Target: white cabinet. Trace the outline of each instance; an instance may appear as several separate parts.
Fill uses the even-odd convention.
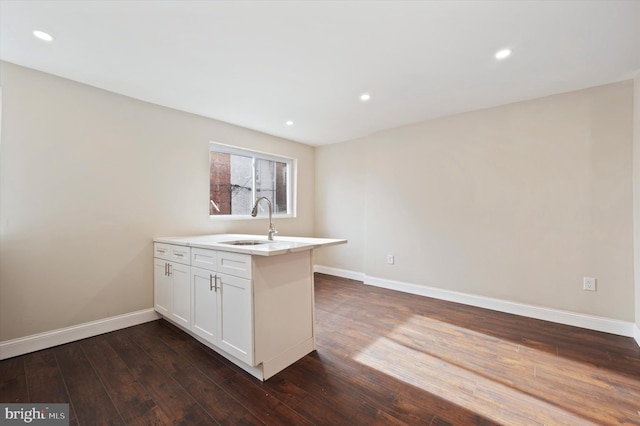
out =
[[[251,256],[227,252],[194,248],[192,252],[191,282],[192,288],[192,331],[199,336],[240,360],[252,366],[254,365],[253,336],[252,281],[246,278],[251,276]],[[223,270],[237,276],[219,272]]]
[[[267,379],[315,349],[313,297],[313,276],[310,250],[271,256],[252,255],[221,250],[183,246],[159,242],[155,243],[154,276],[155,310],[216,351],[261,380]]]
[[[182,246],[156,243],[154,247],[154,304],[156,311],[185,327],[189,328],[191,323],[191,308],[190,263],[190,248]]]

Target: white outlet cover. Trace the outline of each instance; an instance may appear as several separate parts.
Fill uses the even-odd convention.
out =
[[[584,277],[583,280],[583,289],[589,291],[596,291],[596,278],[588,277]]]

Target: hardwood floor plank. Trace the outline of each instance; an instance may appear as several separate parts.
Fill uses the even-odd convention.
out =
[[[120,425],[124,423],[102,383],[96,374],[79,344],[72,343],[56,347],[53,350],[65,382],[74,411],[79,424],[92,424],[98,419],[104,425]]]
[[[299,413],[304,417],[311,420],[314,424],[327,425],[345,425],[352,424],[351,419],[351,412],[345,412],[346,410],[341,407],[337,407],[326,400],[309,394],[307,397],[294,406],[295,411]]]
[[[191,359],[210,379],[216,383],[221,383],[243,370],[221,357],[211,349],[206,347],[188,335],[184,332],[164,321],[149,323],[154,325],[160,339],[177,352]]]
[[[26,355],[24,359],[25,365],[26,378],[29,385],[30,402],[35,403],[69,403],[70,399],[60,370],[54,353],[52,349],[48,349]]]
[[[216,424],[215,420],[210,417],[184,389],[180,384],[167,374],[156,364],[150,359],[148,354],[129,338],[125,332],[117,333],[104,335],[110,345],[131,371],[134,375],[173,424],[196,425]]]
[[[83,349],[94,369],[101,380],[126,424],[134,424],[161,425],[169,423],[169,419],[156,404],[149,394],[134,376],[126,365],[109,344],[104,336],[98,336],[80,342]]]
[[[299,368],[289,368],[278,374],[280,377],[309,396],[292,407],[309,419],[319,420],[326,420],[329,425],[333,419],[339,424],[351,423],[349,421],[357,411],[355,407],[362,403],[359,395],[346,389],[340,390],[335,383],[331,383],[322,372],[308,363],[309,357],[305,357],[300,362]],[[325,421],[319,421],[320,425]]]
[[[224,388],[230,395],[239,400],[243,401],[245,406],[258,418],[266,424],[273,425],[307,425],[314,424],[263,390],[260,382],[249,376],[236,375],[223,382]]]
[[[230,396],[219,386],[186,358],[179,354],[161,340],[149,332],[149,327],[138,327],[127,330],[127,334],[143,349],[149,354],[150,358],[168,374],[176,380],[180,382],[182,386],[199,405],[215,420],[220,424],[233,425],[241,423],[246,424],[258,424],[262,423],[235,399]]]
[[[26,378],[29,389],[30,403],[69,403],[69,421],[75,421],[76,417],[74,408],[72,404],[61,372],[53,349],[48,349],[28,354],[24,357]]]
[[[441,398],[439,394],[427,391],[419,387],[409,385],[410,380],[398,380],[392,376],[379,369],[361,365],[359,373],[349,375],[349,386],[357,389],[362,396],[362,400],[373,406],[382,406],[386,412],[403,421],[410,424],[421,424],[433,418],[436,413],[447,413],[449,419],[456,424],[494,424],[476,413],[446,399]],[[344,365],[350,363],[359,364],[357,361],[334,357],[323,348],[319,348],[320,355],[324,362],[323,369],[332,377],[340,376]],[[405,369],[413,376],[413,381],[423,373],[419,364],[409,364],[412,360],[391,353],[392,359],[385,364],[401,364],[406,363]],[[389,356],[389,353],[378,352],[376,356]],[[440,390],[438,386],[433,385],[434,388]],[[469,389],[465,393],[470,394]],[[348,387],[344,385],[339,388]]]
[[[288,406],[292,407],[296,407],[304,400],[310,396],[309,394],[288,380],[282,375],[277,375],[262,383],[264,390]]]
[[[295,368],[288,368],[278,374],[301,389],[314,396],[325,401],[328,405],[332,406],[336,414],[342,417],[350,419],[357,415],[357,407],[361,405],[362,401],[362,395],[356,387],[349,383],[347,379],[341,375],[332,375],[327,369],[327,364],[323,362],[318,353],[313,353],[304,357],[295,364]]]
[[[0,361],[0,402],[5,403],[25,403],[30,402],[30,398],[28,392],[25,372],[24,357],[16,357]]]

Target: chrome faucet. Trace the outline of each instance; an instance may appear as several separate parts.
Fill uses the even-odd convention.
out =
[[[257,211],[258,205],[261,200],[266,200],[268,204],[269,221],[268,240],[272,241],[274,235],[278,232],[274,225],[272,221],[272,203],[268,198],[263,196],[258,198],[255,203],[251,212],[252,217],[257,217]]]

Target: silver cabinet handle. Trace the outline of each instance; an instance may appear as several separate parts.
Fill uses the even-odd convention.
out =
[[[166,277],[168,274],[168,263],[165,262],[165,269],[164,273]]]
[[[168,266],[168,276],[171,276],[172,274],[172,264],[169,263]]]
[[[174,253],[174,255],[182,258],[183,256],[184,258],[184,254],[182,253]]]
[[[217,274],[210,274],[210,289],[215,291],[216,293],[218,289],[217,278],[218,280]]]

